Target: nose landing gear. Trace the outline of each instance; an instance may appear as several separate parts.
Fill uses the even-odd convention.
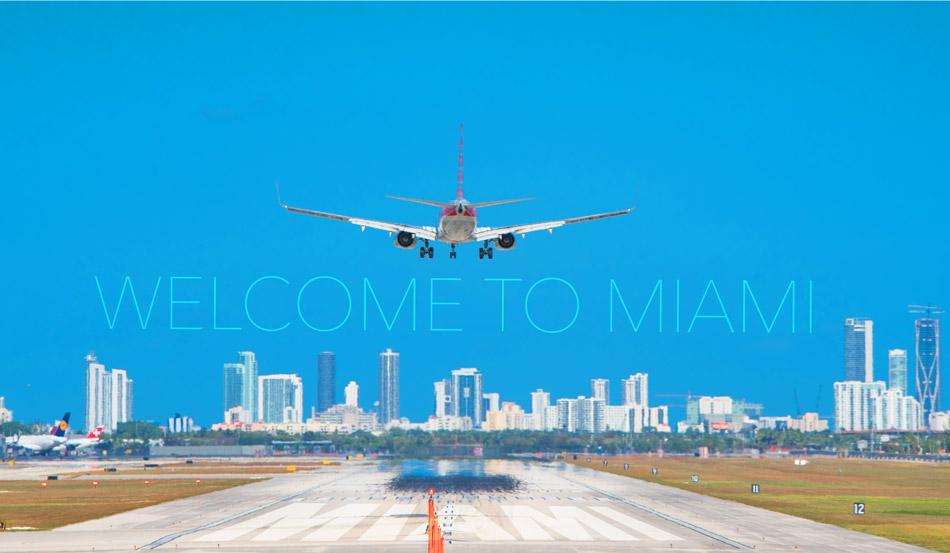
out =
[[[457,255],[456,251],[455,250],[456,245],[454,244],[455,243],[451,244],[451,250],[449,255],[450,259],[456,259]]]

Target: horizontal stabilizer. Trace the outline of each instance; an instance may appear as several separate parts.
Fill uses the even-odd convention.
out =
[[[524,198],[504,200],[476,203],[470,204],[470,207],[477,208],[493,206],[513,203],[532,200],[536,198],[530,197]]]
[[[392,199],[409,202],[422,204],[429,205],[437,207],[446,208],[452,208],[455,204],[450,203],[427,200],[421,199],[402,197],[388,195],[385,197]]]

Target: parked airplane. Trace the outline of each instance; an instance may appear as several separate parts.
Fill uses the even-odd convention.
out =
[[[54,447],[54,451],[60,452],[67,451],[80,450],[95,446],[101,441],[101,437],[103,430],[103,426],[97,426],[94,430],[89,432],[85,438],[67,438],[67,440],[64,444]]]
[[[48,453],[63,445],[67,442],[67,434],[70,412],[66,412],[61,420],[58,421],[52,426],[47,434],[33,435],[20,435],[6,438],[6,442],[7,446],[17,449],[21,449],[33,453]]]
[[[279,186],[277,190],[278,204],[288,211],[350,223],[360,226],[363,231],[368,227],[387,231],[391,235],[395,233],[395,244],[397,248],[412,249],[421,239],[422,243],[419,249],[420,258],[433,257],[433,247],[429,246],[430,241],[444,242],[451,246],[450,258],[456,258],[455,248],[457,244],[472,242],[482,242],[479,252],[479,258],[493,258],[493,245],[502,250],[512,250],[516,244],[516,234],[522,237],[529,232],[546,230],[552,233],[554,229],[565,225],[602,219],[629,214],[632,208],[605,213],[536,223],[495,227],[478,227],[476,223],[476,210],[480,208],[530,200],[534,198],[525,198],[474,203],[467,201],[463,195],[463,158],[462,153],[463,141],[460,135],[456,199],[449,202],[442,202],[394,196],[386,196],[393,199],[439,207],[440,211],[437,227],[408,225],[341,215],[289,206],[280,200]]]

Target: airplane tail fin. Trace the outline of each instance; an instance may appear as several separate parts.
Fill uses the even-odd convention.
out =
[[[98,426],[88,434],[87,438],[94,439],[100,439],[102,434],[103,428],[102,426]]]
[[[536,198],[530,197],[525,198],[513,199],[476,203],[470,204],[470,207],[475,208],[479,208],[500,205],[513,203],[532,200]]]
[[[458,163],[457,186],[457,199],[463,199],[463,138],[464,124],[460,124],[460,135],[459,146]]]
[[[50,431],[50,435],[60,437],[64,437],[68,429],[68,425],[70,417],[70,412],[66,412],[61,420],[57,421],[55,425],[51,427]]]

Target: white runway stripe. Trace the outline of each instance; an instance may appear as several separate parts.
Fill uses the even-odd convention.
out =
[[[273,522],[287,516],[291,516],[307,508],[307,503],[295,503],[258,516],[254,517],[225,528],[197,538],[196,541],[211,542],[222,542],[231,541],[251,532],[267,526]]]
[[[320,511],[325,504],[321,503],[301,503],[296,510],[288,514],[283,518],[275,522],[268,528],[253,538],[252,541],[281,541],[301,532],[314,526],[314,522],[313,515]]]
[[[681,538],[671,534],[651,525],[607,507],[594,506],[591,509],[607,518],[624,525],[655,540],[672,541],[681,541]]]
[[[417,506],[416,504],[408,504],[398,503],[392,505],[389,510],[362,535],[359,539],[361,541],[395,541],[403,529],[406,524],[410,519],[409,515],[413,514]]]
[[[335,510],[323,513],[313,519],[316,523],[311,526],[322,525],[318,530],[306,536],[303,541],[335,541],[339,539],[363,519],[371,514],[380,504],[357,503],[343,506]]]

